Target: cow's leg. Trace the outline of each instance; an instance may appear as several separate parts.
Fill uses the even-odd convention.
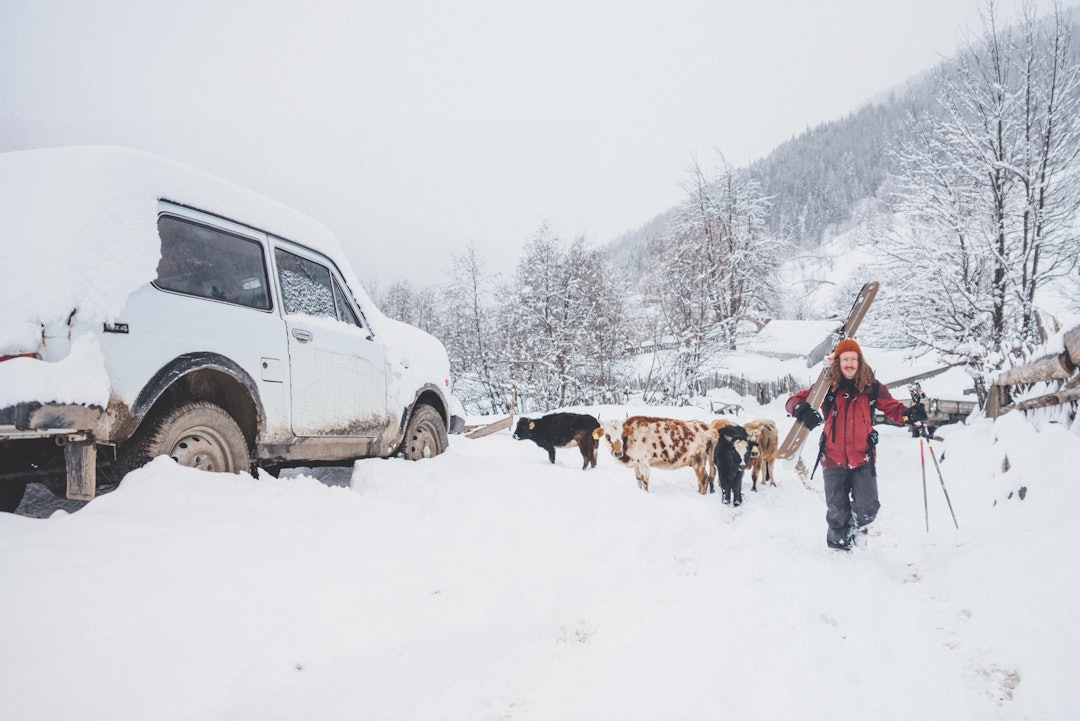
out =
[[[586,470],[589,466],[590,460],[594,468],[596,464],[596,443],[592,436],[591,432],[581,431],[576,434],[575,439],[583,458],[583,463],[582,470]]]
[[[742,501],[742,485],[743,471],[739,470],[734,479],[732,493],[732,505],[736,507],[741,505]]]
[[[549,459],[550,463],[555,464],[555,448],[552,444],[544,447],[548,451]]]
[[[774,474],[774,461],[771,459],[766,462],[766,477],[770,486],[776,486]]]
[[[695,472],[698,480],[698,493],[705,496],[708,492],[708,487],[711,480],[705,468],[699,465],[694,467]]]
[[[719,484],[721,489],[722,503],[726,505],[731,503],[731,492],[728,474],[726,467],[718,469],[719,477]]]
[[[649,471],[649,466],[640,464],[635,467],[635,475],[638,482],[638,486],[645,491],[648,492]]]
[[[756,485],[758,474],[758,464],[755,463],[752,467],[752,486],[751,490],[756,492]]]

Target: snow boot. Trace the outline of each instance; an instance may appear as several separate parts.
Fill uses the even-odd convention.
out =
[[[829,548],[836,550],[848,551],[849,553],[852,549],[852,539],[849,535],[849,537],[839,542],[835,542],[827,539],[827,544]]]

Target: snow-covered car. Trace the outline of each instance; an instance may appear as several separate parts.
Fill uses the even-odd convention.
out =
[[[452,397],[447,352],[435,337],[382,315],[362,289],[333,233],[309,217],[220,179],[151,155],[121,148],[77,147],[0,154],[0,244],[3,273],[0,282],[0,510],[14,510],[28,482],[37,481],[70,498],[86,499],[153,457],[165,454],[184,465],[225,473],[396,455],[415,460],[443,452],[449,428],[460,429],[459,406]]]

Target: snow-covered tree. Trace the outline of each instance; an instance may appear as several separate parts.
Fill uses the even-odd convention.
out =
[[[762,194],[758,183],[747,174],[724,166],[715,178],[708,178],[696,162],[692,166],[687,188],[688,196],[675,213],[670,236],[665,239],[654,268],[645,281],[646,295],[654,303],[655,341],[673,350],[664,378],[668,395],[684,399],[696,393],[701,370],[716,353],[735,348],[740,321],[767,313],[777,298],[776,273],[782,256],[782,245],[764,229],[769,202]]]
[[[625,377],[622,365],[629,353],[628,322],[623,313],[623,294],[604,270],[603,260],[598,251],[588,248],[582,237],[566,245],[546,226],[542,226],[534,237],[528,241],[516,269],[513,286],[504,291],[500,325],[514,382],[525,409],[544,410],[575,404],[615,400]]]
[[[1080,205],[1080,174],[1076,173],[1080,149],[1080,69],[1071,35],[1072,23],[1059,7],[1048,20],[1039,21],[1029,3],[1018,26],[998,28],[993,0],[988,1],[984,12],[982,37],[937,71],[935,101],[928,112],[913,112],[914,135],[896,151],[901,168],[898,207],[905,219],[881,244],[896,279],[892,308],[900,333],[922,348],[938,350],[954,360],[967,360],[974,373],[981,400],[985,401],[985,374],[1021,357],[1040,337],[1036,301],[1041,287],[1074,271],[1080,244],[1074,221]]]
[[[509,366],[506,359],[506,344],[499,327],[499,307],[493,292],[494,278],[488,275],[475,245],[470,244],[453,256],[451,281],[442,289],[443,304],[437,335],[447,348],[455,381],[455,393],[466,407],[483,412],[507,412],[511,400],[512,392]]]
[[[376,302],[382,312],[391,317],[418,327],[427,332],[436,332],[440,319],[438,308],[436,290],[429,288],[415,289],[408,279],[394,281],[385,292],[376,296]]]

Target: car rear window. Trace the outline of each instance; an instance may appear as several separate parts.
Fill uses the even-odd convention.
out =
[[[268,311],[271,307],[266,266],[262,247],[258,242],[214,228],[171,216],[160,216],[158,223],[159,235],[161,239],[161,253],[155,285],[160,288],[185,294]]]

